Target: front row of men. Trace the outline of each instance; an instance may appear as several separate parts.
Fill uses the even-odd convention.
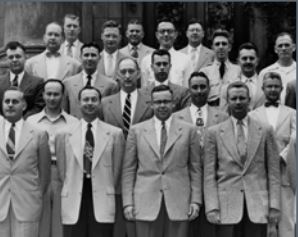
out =
[[[287,182],[287,165],[290,139],[294,139],[296,119],[294,110],[277,105],[282,87],[280,76],[275,73],[267,73],[263,82],[263,89],[267,102],[260,112],[256,110],[248,115],[250,98],[248,86],[241,82],[231,83],[227,89],[227,100],[231,117],[213,110],[206,104],[209,90],[209,81],[204,73],[194,73],[190,78],[191,106],[173,115],[175,107],[173,92],[168,85],[157,85],[151,92],[151,104],[150,109],[152,118],[128,127],[132,120],[131,115],[137,116],[136,106],[127,99],[134,92],[137,79],[129,77],[132,70],[122,70],[123,83],[119,94],[108,97],[103,101],[104,111],[117,102],[125,103],[123,120],[117,128],[99,120],[101,100],[101,94],[98,89],[88,86],[81,89],[78,96],[82,119],[78,121],[61,110],[61,103],[65,86],[58,80],[49,80],[45,82],[43,94],[46,106],[42,112],[24,121],[22,115],[27,106],[22,92],[13,87],[4,92],[2,104],[5,119],[1,118],[1,131],[6,137],[0,145],[1,157],[0,176],[1,182],[0,235],[5,237],[38,236],[40,217],[46,215],[42,208],[46,208],[52,203],[59,206],[61,201],[61,218],[64,236],[113,236],[113,227],[122,192],[124,214],[126,219],[135,225],[136,236],[188,236],[189,223],[194,226],[190,230],[195,229],[195,220],[198,216],[211,226],[206,227],[216,236],[265,236],[268,221],[273,226],[279,223],[278,230],[291,232],[294,215],[289,214],[288,210],[292,206],[285,206],[295,194]],[[48,144],[47,133],[29,123],[34,119],[41,128],[48,131],[50,150]],[[267,117],[271,126],[257,120],[259,112],[261,117]],[[116,113],[121,113],[115,106],[115,118],[108,118],[104,113],[106,121],[117,120]],[[124,66],[134,68],[131,60],[123,60]],[[51,187],[49,188],[51,174]],[[201,212],[205,210],[206,216]],[[124,151],[126,135],[126,147]]]

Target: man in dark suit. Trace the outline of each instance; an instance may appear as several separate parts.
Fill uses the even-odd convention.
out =
[[[250,101],[249,94],[249,88],[242,82],[238,81],[230,84],[227,90],[228,96],[228,104],[231,115],[229,119],[217,125],[207,128],[204,158],[204,196],[207,219],[212,223],[216,224],[216,237],[266,237],[267,223],[278,223],[280,215],[280,170],[277,147],[272,127],[262,123],[255,119],[251,116],[247,116]]]
[[[285,106],[286,105],[294,109],[296,109],[296,78],[295,80],[291,80],[290,83],[289,81],[286,87]]]
[[[26,58],[25,53],[25,48],[21,43],[14,41],[7,43],[5,48],[7,59],[9,63],[9,72],[6,74],[0,77],[0,99],[2,102],[3,95],[5,90],[11,86],[15,86],[19,88],[24,94],[25,99],[27,103],[27,108],[25,109],[23,114],[25,119],[29,116],[36,113],[40,112],[44,106],[44,103],[42,95],[43,79],[30,75],[24,71],[24,67]],[[2,109],[1,105],[1,114],[3,114]]]
[[[141,92],[145,94],[150,97],[151,93],[151,92],[155,86],[162,85],[168,85],[171,89],[173,92],[173,98],[174,104],[175,106],[173,110],[174,112],[182,109],[186,107],[190,102],[190,94],[188,89],[182,86],[180,86],[174,83],[170,82],[169,78],[169,74],[171,67],[171,56],[169,52],[167,50],[159,49],[160,50],[156,50],[152,53],[151,60],[151,66],[152,70],[154,73],[154,81],[149,83],[147,86],[141,89]]]

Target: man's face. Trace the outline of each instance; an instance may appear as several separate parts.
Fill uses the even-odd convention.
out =
[[[43,98],[45,102],[46,108],[50,109],[51,110],[56,110],[61,108],[61,104],[63,99],[62,86],[57,82],[48,82],[45,86],[43,94]]]
[[[208,84],[206,78],[198,76],[197,77],[193,77],[190,82],[189,87],[191,95],[192,103],[199,107],[201,107],[207,103],[209,92],[210,89]]]
[[[172,47],[177,36],[177,33],[175,28],[173,24],[169,22],[162,22],[160,23],[159,23],[156,34],[156,37],[162,49],[163,48],[170,48]]]
[[[14,49],[7,49],[6,53],[9,64],[10,71],[14,73],[14,74],[18,74],[22,72],[24,69],[25,60],[26,60],[24,51],[19,47],[17,47],[17,48],[13,50]]]
[[[84,70],[91,71],[96,70],[98,62],[99,62],[100,56],[100,55],[97,48],[93,47],[85,47],[87,48],[83,48],[81,56],[82,62],[82,63]]]
[[[93,89],[86,89],[81,93],[80,104],[80,108],[83,115],[83,116],[90,117],[96,117],[98,114],[100,105],[100,101],[98,93]]]
[[[186,35],[190,44],[199,45],[201,42],[204,36],[204,32],[202,27],[199,23],[189,24],[187,31],[186,30]]]
[[[254,74],[258,63],[258,59],[256,53],[254,49],[242,49],[241,51],[240,49],[238,61],[241,68],[242,72],[247,73],[252,73]]]
[[[26,108],[26,103],[23,98],[23,93],[19,91],[9,90],[5,92],[3,98],[2,105],[4,117],[11,123],[16,122],[22,118],[23,114],[23,112]]]
[[[103,42],[104,48],[108,50],[106,51],[110,51],[113,52],[117,50],[120,43],[121,37],[119,29],[116,27],[108,27],[106,28],[105,28],[101,35],[101,38]]]
[[[62,31],[61,27],[55,24],[51,24],[47,26],[46,31],[44,35],[44,41],[48,50],[49,50],[52,52],[57,52],[60,48],[60,46],[62,42]]]
[[[218,61],[225,61],[228,57],[228,55],[231,49],[230,46],[229,42],[227,38],[222,36],[218,36],[213,39],[213,44],[212,46],[215,53],[215,55]]]
[[[121,62],[119,65],[119,81],[121,89],[128,93],[130,93],[136,89],[137,87],[137,83],[139,74],[136,64],[133,60],[128,58],[121,61]]]
[[[64,25],[64,29],[65,39],[70,42],[74,42],[78,38],[80,31],[79,20],[77,19],[65,18]]]
[[[166,55],[158,56],[160,55],[154,55],[152,65],[151,63],[151,67],[154,73],[155,77],[155,78],[158,82],[162,82],[166,80],[168,77],[171,66],[169,57]]]
[[[169,92],[171,91],[159,91],[161,92],[156,92],[152,94],[151,103],[151,108],[153,109],[154,113],[154,114],[159,120],[164,121],[168,119],[171,115],[173,111],[174,105],[171,93]]]
[[[268,101],[272,101],[275,102],[279,100],[280,99],[280,95],[283,88],[282,85],[281,81],[277,79],[273,78],[264,78],[263,83],[263,84],[262,88],[265,96]]]
[[[128,24],[127,30],[126,32],[126,36],[130,44],[135,45],[135,46],[139,44],[143,40],[144,34],[143,28],[141,24]]]
[[[230,113],[237,119],[241,120],[242,119],[247,115],[250,101],[247,91],[245,88],[231,88],[228,92],[228,104]]]
[[[279,59],[287,59],[292,58],[294,52],[296,47],[289,35],[285,35],[277,38],[275,44],[275,52],[278,56]]]

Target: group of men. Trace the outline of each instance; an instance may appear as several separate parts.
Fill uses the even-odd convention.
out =
[[[178,51],[172,48],[178,34],[174,25],[169,19],[163,19],[158,23],[156,33],[160,49],[154,49],[142,43],[144,32],[142,24],[134,19],[128,23],[126,33],[128,44],[120,50],[121,33],[119,24],[112,20],[106,21],[101,28],[102,50],[95,42],[83,43],[79,41],[80,21],[78,16],[70,14],[65,16],[63,27],[54,21],[46,26],[44,37],[46,50],[26,61],[25,48],[21,43],[14,41],[7,44],[5,48],[10,72],[0,77],[0,94],[1,104],[0,131],[4,136],[0,143],[0,237],[11,237],[188,237],[204,236],[225,237],[268,236],[293,237],[295,228],[295,183],[296,105],[296,63],[292,57],[296,47],[290,33],[279,33],[274,45],[278,58],[277,62],[257,74],[258,48],[251,42],[243,43],[238,49],[238,65],[229,61],[229,53],[232,47],[229,33],[224,30],[216,30],[212,37],[212,50],[202,45],[204,31],[201,23],[193,18],[187,25],[186,34],[189,42],[186,47]]]

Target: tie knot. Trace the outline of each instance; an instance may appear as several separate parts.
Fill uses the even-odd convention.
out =
[[[266,102],[265,102],[264,106],[266,107],[275,106],[273,107],[278,107],[279,103],[276,101],[272,102],[274,101],[268,101]]]
[[[87,76],[88,81],[89,80],[93,79],[92,78],[92,77],[89,73]]]
[[[11,127],[14,128],[15,127],[15,123],[12,123]]]
[[[162,127],[165,127],[165,121],[162,121],[161,123]]]
[[[241,125],[242,126],[243,125],[243,121],[241,120],[237,120],[237,125]]]
[[[193,48],[192,47],[191,52],[196,52],[197,50],[197,48]]]
[[[68,45],[69,48],[71,48],[74,44],[75,43],[69,42]]]
[[[127,95],[128,100],[129,98],[130,100],[131,95],[129,92]]]
[[[88,123],[87,126],[88,129],[91,129],[92,128],[92,124],[90,123]]]

